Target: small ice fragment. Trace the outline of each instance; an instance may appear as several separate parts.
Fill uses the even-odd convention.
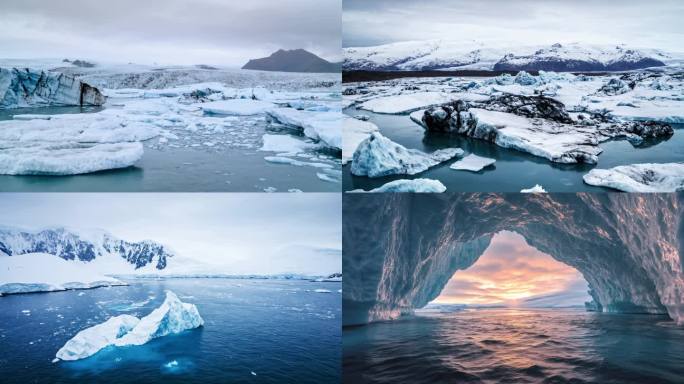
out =
[[[331,293],[331,291],[326,289],[315,289],[314,292],[319,293]]]
[[[257,374],[253,371],[251,371],[251,373],[253,376],[257,376]]]
[[[547,192],[541,185],[537,184],[535,184],[535,186],[530,188],[524,189],[523,189],[519,192],[524,193],[547,193]]]

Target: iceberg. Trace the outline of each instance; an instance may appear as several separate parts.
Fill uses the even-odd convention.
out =
[[[450,169],[477,172],[493,164],[497,161],[494,159],[478,156],[474,154],[471,154],[455,162],[450,166]]]
[[[350,193],[374,193],[397,192],[429,193],[440,193],[445,192],[447,188],[439,181],[437,180],[422,178],[415,179],[397,180],[385,184],[377,188],[367,191],[359,189],[348,191]]]
[[[393,194],[391,198],[374,194],[363,194],[345,200],[343,236],[345,244],[343,263],[345,278],[343,293],[343,325],[353,325],[391,319],[423,307],[440,295],[449,280],[458,278],[456,271],[466,269],[473,265],[489,246],[492,236],[502,230],[518,232],[533,247],[578,270],[588,282],[591,295],[599,312],[614,312],[667,314],[680,324],[684,324],[684,284],[681,259],[684,236],[684,196],[675,193],[633,194],[610,193],[550,194],[481,194]]]
[[[93,355],[104,348],[114,344],[115,340],[119,338],[132,330],[140,321],[137,317],[129,315],[122,315],[113,317],[102,323],[85,329],[79,332],[62,347],[58,351],[55,358],[66,361],[73,360],[77,360],[89,357]]]
[[[263,140],[263,144],[260,150],[265,151],[293,154],[304,152],[308,150],[314,150],[320,147],[319,145],[304,141],[288,135],[265,134],[262,138]]]
[[[353,155],[360,143],[370,136],[374,132],[378,131],[379,129],[375,124],[365,121],[364,121],[344,115],[342,128],[343,132],[342,163],[345,164],[352,160]]]
[[[374,132],[359,145],[353,156],[351,168],[351,173],[357,176],[379,177],[398,174],[414,175],[438,164],[459,156],[463,156],[463,150],[456,148],[441,149],[429,154],[415,149],[408,149],[390,140],[378,132]]]
[[[250,99],[230,99],[226,100],[214,101],[201,104],[200,105],[205,114],[235,116],[243,116],[263,114],[270,109],[274,107],[274,104],[269,102]]]
[[[120,346],[142,345],[155,338],[177,333],[202,326],[204,322],[195,305],[181,302],[179,298],[171,291],[166,291],[166,297],[162,305],[141,319],[128,315],[124,315],[113,317],[102,323],[81,331],[71,339],[57,352],[56,357],[62,360],[76,360],[85,358],[93,355],[104,348],[110,346]]]
[[[583,176],[584,182],[591,185],[611,188],[626,192],[675,192],[684,190],[684,163],[644,163],[619,166],[608,169],[593,169],[587,174]]]
[[[547,192],[541,185],[537,184],[535,184],[535,186],[530,188],[524,189],[521,190],[520,193],[547,193]]]
[[[339,110],[319,111],[304,111],[291,108],[273,108],[267,112],[270,117],[281,124],[301,129],[306,136],[316,141],[319,141],[328,147],[342,151],[342,115]]]
[[[14,68],[10,69],[0,68],[0,109],[11,108],[46,106],[99,106],[105,104],[105,96],[97,89],[71,76],[62,73],[37,70],[27,68],[23,69]]]

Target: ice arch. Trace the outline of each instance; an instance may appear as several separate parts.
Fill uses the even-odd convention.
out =
[[[364,324],[369,322],[389,319],[423,306],[438,296],[455,271],[467,268],[474,263],[489,245],[492,235],[504,229],[522,234],[530,245],[581,272],[589,284],[593,300],[602,311],[610,312],[666,313],[680,324],[684,322],[684,277],[682,273],[682,256],[684,252],[684,194],[459,194],[348,194],[344,196],[343,249],[343,269],[345,276],[343,299],[344,325]]]

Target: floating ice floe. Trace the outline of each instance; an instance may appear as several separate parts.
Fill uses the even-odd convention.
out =
[[[520,193],[547,193],[547,192],[541,185],[537,184],[535,184],[535,186],[530,188],[524,189],[521,190]]]
[[[396,180],[385,184],[377,188],[367,191],[365,191],[360,189],[348,191],[352,193],[374,193],[397,192],[429,193],[440,193],[445,192],[447,188],[438,180],[420,178],[418,179]]]
[[[343,119],[343,126],[342,124],[343,134],[342,163],[345,164],[351,160],[360,143],[367,138],[374,132],[378,131],[379,129],[375,124],[350,117],[345,115]]]
[[[627,192],[674,192],[684,190],[684,163],[647,163],[643,164],[635,164],[619,166],[608,169],[593,169],[587,174],[583,176],[584,182],[591,185],[611,188]]]
[[[388,96],[383,96],[371,99],[361,104],[359,108],[377,113],[388,114],[398,114],[409,113],[421,109],[450,102],[459,99],[467,101],[482,101],[487,99],[487,96],[477,94],[459,93],[431,92],[419,92]]]
[[[319,293],[331,293],[331,291],[326,289],[315,289],[314,292]]]
[[[450,169],[477,172],[493,164],[497,161],[494,159],[478,156],[474,154],[471,154],[453,163],[450,167]]]
[[[68,143],[39,144],[15,148],[0,149],[0,174],[13,175],[70,175],[90,173],[98,171],[130,167],[141,159],[144,151],[141,142],[129,143],[101,144],[91,145]]]
[[[307,151],[308,150],[314,150],[320,148],[320,145],[309,142],[287,135],[264,134],[263,137],[263,144],[260,150],[263,151],[269,151],[283,153],[294,154]]]
[[[379,177],[397,174],[413,175],[424,171],[440,163],[463,155],[463,150],[456,148],[441,149],[429,154],[415,149],[408,149],[390,140],[378,132],[374,132],[359,145],[353,156],[351,168],[351,173],[357,176]]]
[[[81,331],[64,345],[56,354],[57,358],[63,360],[77,360],[91,356],[107,346],[118,346],[141,345],[155,338],[177,333],[202,326],[204,322],[195,305],[181,302],[179,298],[171,291],[167,291],[165,300],[160,307],[141,319],[128,315],[123,315],[112,318],[103,323]]]
[[[314,140],[319,141],[328,147],[342,151],[342,118],[340,110],[318,111],[304,111],[291,108],[273,108],[267,112],[270,117],[280,123],[289,126],[301,129],[306,136]]]
[[[199,104],[205,114],[208,114],[234,116],[242,116],[264,114],[268,110],[274,107],[274,104],[265,101],[249,99],[230,99],[226,100],[215,101]]]

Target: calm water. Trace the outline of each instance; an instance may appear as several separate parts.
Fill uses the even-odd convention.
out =
[[[40,294],[17,295],[0,298],[0,382],[5,383],[177,383],[243,383],[332,383],[340,381],[341,309],[341,283],[321,283],[282,281],[214,279],[174,279],[131,282],[132,286]],[[144,316],[162,303],[165,289],[173,290],[184,302],[195,303],[205,322],[204,327],[156,339],[142,346],[106,349],[87,359],[69,362],[50,363],[58,349],[80,330],[121,314]],[[329,289],[333,293],[314,293],[317,288]],[[175,359],[177,366],[166,366]]]
[[[611,189],[590,186],[583,182],[582,176],[596,166],[588,165],[567,165],[551,163],[547,160],[514,150],[502,148],[484,141],[466,138],[456,135],[425,134],[424,129],[409,119],[408,115],[384,115],[350,108],[344,111],[351,115],[362,114],[370,116],[370,121],[377,125],[383,135],[404,146],[430,152],[443,148],[452,147],[462,148],[465,152],[496,159],[496,164],[477,173],[451,170],[448,162],[413,176],[398,176],[378,178],[357,177],[350,174],[350,163],[344,167],[343,178],[343,190],[376,188],[390,181],[405,178],[428,178],[440,180],[450,192],[516,192],[540,183],[548,192],[576,192],[580,191],[601,192],[616,191]],[[674,125],[676,132],[668,141],[652,142],[650,146],[635,148],[627,140],[615,140],[602,143],[603,152],[599,157],[598,168],[608,168],[620,165],[654,162],[684,162],[684,124]]]
[[[273,152],[265,152],[254,149],[224,147],[218,148],[198,147],[176,148],[156,145],[158,139],[152,139],[145,143],[145,152],[142,159],[132,167],[71,176],[16,176],[0,175],[0,192],[136,192],[140,191],[193,192],[262,192],[266,190],[277,192],[286,192],[297,189],[306,192],[339,192],[342,186],[339,182],[321,180],[317,175],[322,170],[308,166],[296,166],[270,163],[264,160],[264,156],[274,156]],[[42,107],[0,110],[0,120],[9,120],[15,114],[40,114],[87,113],[99,111],[103,108],[83,107]],[[279,132],[273,131],[265,123],[254,126],[246,141],[250,141],[252,148],[261,148],[261,137],[266,133],[293,133],[287,130]],[[340,179],[339,160],[335,168],[333,178]],[[211,137],[197,137],[195,142],[212,141]],[[318,153],[324,157],[332,154]],[[317,160],[299,159],[306,161]]]
[[[684,377],[684,328],[678,328],[667,318],[658,316],[587,313],[582,310],[530,310],[484,309],[451,313],[421,314],[395,321],[345,329],[343,333],[343,377],[345,383],[398,383],[405,382],[428,383],[442,382],[469,383],[680,383]]]

